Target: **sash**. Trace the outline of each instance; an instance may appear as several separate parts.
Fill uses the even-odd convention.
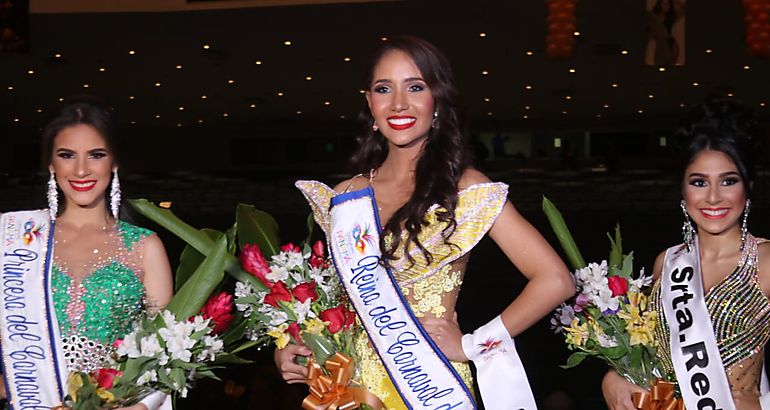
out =
[[[2,279],[0,283],[0,296],[2,300],[0,307],[0,341],[2,360],[2,369],[10,409],[47,409],[61,404],[65,392],[66,368],[62,360],[61,339],[49,284],[53,249],[53,223],[47,210],[10,212],[0,216],[0,265],[2,269]]]
[[[361,190],[337,195],[331,199],[331,221],[328,240],[330,245],[332,259],[348,296],[371,342],[399,394],[409,409],[475,409],[476,405],[472,395],[458,374],[415,317],[391,272],[380,264],[381,252],[379,247],[381,227],[373,190],[369,187]]]
[[[664,313],[669,325],[672,362],[686,407],[692,409],[734,410],[735,408],[730,387],[716,342],[710,316],[706,307],[702,282],[698,239],[696,235],[694,243],[689,252],[685,247],[680,245],[668,249],[665,255],[661,288],[661,298]]]

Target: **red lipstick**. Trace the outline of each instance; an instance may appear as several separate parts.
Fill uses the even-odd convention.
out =
[[[389,127],[394,130],[404,130],[410,128],[416,124],[416,118],[412,116],[392,116],[387,118],[387,122]]]
[[[86,180],[76,181],[70,180],[69,182],[71,187],[76,191],[81,192],[86,192],[92,190],[96,186],[97,180]]]

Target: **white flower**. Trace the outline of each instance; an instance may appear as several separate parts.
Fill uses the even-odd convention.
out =
[[[289,275],[288,268],[273,265],[269,274],[265,275],[267,279],[273,282],[283,281],[285,282]]]
[[[651,285],[653,279],[652,275],[646,275],[643,267],[640,271],[639,277],[635,279],[629,280],[629,291],[633,292],[637,292],[646,287]]]
[[[136,341],[137,336],[136,332],[131,332],[123,339],[123,343],[119,345],[116,351],[118,355],[123,356],[127,356],[130,358],[136,358],[141,356],[141,351],[140,353],[139,347]]]
[[[595,287],[597,285],[604,279],[605,283],[608,272],[607,260],[603,260],[601,264],[591,263],[586,267],[578,270],[575,274],[578,285],[583,289]]]
[[[597,292],[594,292],[591,296],[592,301],[602,312],[609,311],[617,311],[619,307],[619,297],[612,297],[612,292],[609,288],[607,284],[607,278],[604,279],[605,284],[603,288],[599,288]]]
[[[286,268],[290,270],[297,267],[302,268],[305,262],[306,257],[300,253],[292,252],[287,254],[287,259]]]
[[[166,342],[166,350],[171,353],[171,359],[179,359],[189,363],[191,355],[190,349],[195,345],[195,341],[189,337],[193,331],[194,325],[186,321],[174,323],[171,327],[167,321],[167,327],[159,329],[158,333]]]
[[[198,332],[203,330],[209,327],[210,321],[210,319],[204,319],[201,315],[197,315],[194,317],[193,324],[193,328],[194,332]]]
[[[235,291],[234,293],[237,298],[249,296],[254,294],[254,292],[253,288],[251,284],[238,281],[237,283],[236,281]]]
[[[152,334],[141,339],[141,356],[148,357],[154,357],[159,353],[163,352],[163,348],[161,347],[156,335]]]
[[[149,370],[144,373],[137,379],[136,384],[141,386],[150,382],[156,382],[158,379],[157,374],[155,370]]]
[[[286,312],[275,310],[271,310],[266,313],[271,317],[271,321],[268,323],[273,326],[279,326],[284,323],[288,320],[288,316]]]
[[[611,337],[607,335],[603,332],[597,332],[596,335],[599,342],[600,346],[605,348],[618,346],[618,342],[616,341],[614,337]]]
[[[215,360],[217,354],[223,350],[224,346],[223,340],[217,337],[213,337],[208,335],[204,336],[203,341],[206,348],[202,350],[199,354],[197,358],[198,361],[204,361],[208,357],[209,360]]]
[[[311,299],[306,299],[305,302],[301,302],[295,301],[294,306],[294,310],[297,316],[297,322],[302,323],[308,318],[315,318],[315,313],[311,309],[311,303],[312,303]]]
[[[158,357],[158,361],[159,365],[164,366],[170,361],[169,358],[170,357],[164,352]]]

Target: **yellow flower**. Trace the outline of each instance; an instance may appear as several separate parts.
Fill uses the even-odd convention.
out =
[[[83,386],[83,380],[80,373],[76,372],[73,372],[69,374],[67,382],[69,396],[74,400],[72,401],[77,401],[77,390]]]
[[[582,346],[589,337],[588,326],[587,324],[579,324],[578,318],[574,318],[570,326],[564,329],[567,333],[566,338],[566,343],[578,346]]]
[[[304,331],[311,334],[317,335],[321,335],[321,334],[325,328],[330,322],[325,322],[315,318],[309,319],[304,322],[305,329]]]
[[[115,396],[110,392],[100,387],[101,388],[97,388],[96,393],[102,400],[109,403],[114,401],[115,400]]]
[[[278,327],[272,330],[267,332],[267,334],[275,338],[276,345],[279,349],[283,349],[288,345],[290,341],[290,337],[288,333],[285,332],[288,327],[288,325],[284,323]]]

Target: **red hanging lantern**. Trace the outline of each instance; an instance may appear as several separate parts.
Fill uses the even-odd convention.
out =
[[[546,18],[547,25],[547,29],[545,53],[549,58],[568,58],[572,55],[575,43],[574,33],[577,27],[577,20],[575,14],[577,4],[577,0],[547,0],[548,14]]]
[[[745,34],[748,54],[755,57],[770,57],[770,0],[743,0],[743,4],[745,9],[746,14],[744,18],[746,29]]]

